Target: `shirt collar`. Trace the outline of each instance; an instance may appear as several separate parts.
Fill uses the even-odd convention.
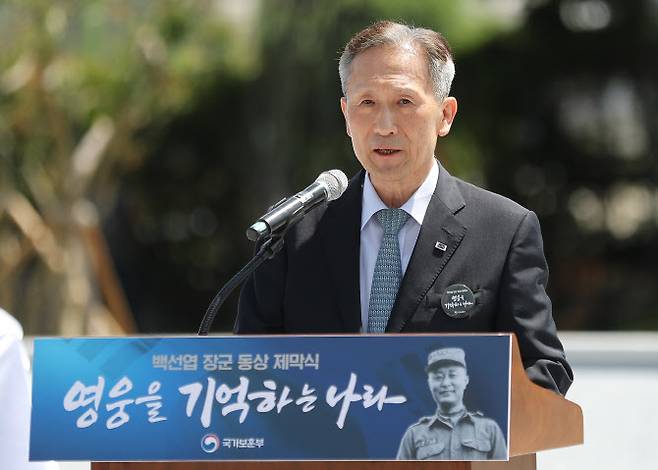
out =
[[[430,171],[421,185],[414,193],[400,208],[406,212],[420,225],[422,225],[430,200],[435,190],[438,181],[439,171],[438,164],[435,159]],[[361,218],[361,231],[374,214],[382,209],[386,209],[387,207],[380,198],[372,184],[368,173],[366,173],[363,190]]]
[[[427,423],[428,428],[438,422],[452,428],[453,426],[452,422],[449,419],[442,416],[437,412],[434,416],[433,415]],[[457,421],[468,420],[474,423],[474,417],[481,417],[484,415],[479,411],[472,412],[464,409],[464,412]]]

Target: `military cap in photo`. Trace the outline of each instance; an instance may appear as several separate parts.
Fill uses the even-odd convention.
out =
[[[465,353],[463,349],[459,348],[443,348],[432,351],[428,356],[428,362],[426,370],[428,372],[432,369],[439,366],[442,363],[451,363],[460,365],[466,368]]]

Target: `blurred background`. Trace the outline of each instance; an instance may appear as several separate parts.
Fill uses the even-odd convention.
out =
[[[377,19],[393,19],[442,31],[453,47],[457,71],[452,93],[461,105],[450,135],[440,141],[437,155],[452,174],[512,198],[539,214],[551,273],[549,289],[559,330],[609,331],[658,331],[658,119],[658,0],[442,0],[402,2],[395,0],[247,0],[149,1],[2,0],[0,10],[0,305],[21,321],[27,335],[193,334],[213,294],[253,254],[243,230],[272,203],[308,185],[323,169],[340,168],[350,175],[359,170],[340,114],[337,57],[350,35]],[[655,336],[613,333],[597,337],[565,334],[566,351],[574,350],[578,386],[578,361],[595,371],[638,370],[656,383]],[[235,295],[215,321],[214,332],[230,331],[235,314]],[[600,363],[603,349],[627,362]],[[658,411],[641,419],[656,429]],[[644,359],[632,359],[633,350]]]
[[[367,1],[86,1],[4,0],[0,10],[0,304],[20,320],[28,334],[193,333],[212,295],[253,253],[243,230],[271,204],[309,184],[322,170],[337,167],[352,175],[358,169],[338,105],[340,90],[337,68],[338,52],[353,33],[376,19],[393,18],[443,31],[455,50],[457,74],[452,92],[461,106],[451,134],[439,143],[438,156],[453,174],[512,198],[539,213],[551,275],[549,286],[559,327],[564,330],[658,330],[658,189],[658,119],[658,0],[592,0],[534,1],[512,0],[434,0],[429,2]],[[215,330],[229,330],[235,314],[235,298],[216,321]]]

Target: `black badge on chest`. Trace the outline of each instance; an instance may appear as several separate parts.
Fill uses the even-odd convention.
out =
[[[469,312],[475,305],[475,298],[473,293],[470,288],[463,284],[451,284],[441,296],[441,302],[443,310],[449,317],[457,319],[462,319],[469,316]]]

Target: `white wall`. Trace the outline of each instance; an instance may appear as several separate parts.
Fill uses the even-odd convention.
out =
[[[545,452],[538,455],[538,470],[572,470],[590,468],[600,470],[621,470],[629,468],[658,468],[658,334],[654,333],[598,333],[589,332],[561,334],[567,356],[574,369],[575,381],[566,397],[582,406],[584,417],[585,445]],[[647,466],[651,461],[657,467]]]

